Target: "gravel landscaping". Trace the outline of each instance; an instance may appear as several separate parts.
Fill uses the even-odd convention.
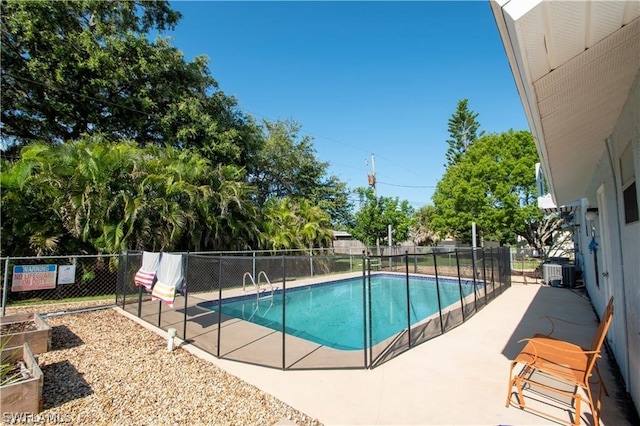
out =
[[[38,355],[39,364],[44,374],[43,411],[37,418],[50,423],[116,425],[143,425],[176,424],[201,425],[273,425],[278,424],[321,425],[318,421],[298,411],[272,396],[180,348],[168,353],[166,340],[110,309],[48,317],[45,321],[53,327],[52,351]],[[44,312],[37,308],[7,309],[7,314],[32,311]],[[73,308],[68,306],[47,310],[55,311]],[[12,419],[3,414],[3,424]]]

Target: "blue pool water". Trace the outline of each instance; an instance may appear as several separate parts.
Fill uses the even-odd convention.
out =
[[[286,333],[320,344],[342,350],[356,350],[364,348],[363,279],[359,277],[335,282],[289,289],[286,292]],[[381,275],[371,276],[371,340],[374,345],[407,328],[407,301],[406,280],[405,276]],[[256,301],[255,296],[228,302],[223,302],[221,310],[223,314],[265,326],[278,331],[282,331],[282,292],[276,292],[272,298],[268,297]],[[410,322],[414,324],[438,312],[438,300],[435,280],[419,277],[410,277]],[[440,280],[440,296],[443,309],[454,303],[460,303],[460,289],[457,281]],[[473,292],[473,284],[463,283],[462,288],[463,297]],[[217,309],[217,302],[209,302],[204,306],[213,310]]]

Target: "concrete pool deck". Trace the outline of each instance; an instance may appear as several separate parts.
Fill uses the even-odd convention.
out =
[[[441,425],[556,424],[551,420],[513,406],[506,408],[509,363],[523,346],[518,340],[548,329],[548,322],[541,316],[551,315],[575,322],[592,324],[587,327],[574,327],[566,331],[557,330],[556,335],[587,346],[596,328],[596,318],[590,303],[578,290],[532,285],[515,284],[482,309],[469,321],[442,335],[419,345],[372,370],[292,370],[284,371],[216,358],[191,345],[184,345],[186,349],[327,425]],[[598,366],[611,396],[602,396],[601,423],[605,425],[633,425],[633,408],[627,400],[625,391],[605,350]],[[546,408],[551,413],[571,421],[565,406],[558,403]],[[587,404],[583,404],[580,423],[589,425],[594,423]],[[130,314],[125,314],[163,336],[164,332]],[[526,404],[535,406],[536,402],[529,397]]]

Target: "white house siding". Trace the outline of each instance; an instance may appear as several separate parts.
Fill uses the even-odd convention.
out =
[[[591,180],[586,196],[590,207],[598,207],[602,214],[603,206],[598,204],[598,190],[603,186],[606,199],[605,203],[607,212],[606,223],[601,223],[603,215],[595,222],[596,240],[602,249],[604,231],[609,234],[609,267],[603,265],[602,250],[598,250],[598,268],[600,276],[600,287],[596,285],[593,255],[589,252],[590,226],[582,216],[581,221],[581,249],[585,262],[584,274],[585,284],[595,307],[599,314],[603,311],[609,297],[614,295],[614,320],[608,336],[608,340],[618,363],[629,393],[634,401],[636,407],[640,412],[640,222],[625,224],[624,210],[620,174],[620,156],[630,142],[632,146],[636,180],[636,191],[640,192],[640,72],[636,76],[624,108],[608,141],[609,147],[601,158]],[[603,281],[602,272],[609,272],[608,281]]]

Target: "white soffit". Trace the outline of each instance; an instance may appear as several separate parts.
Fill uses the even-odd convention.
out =
[[[566,213],[578,210],[580,207],[580,201],[578,200],[568,204],[557,207],[551,198],[550,194],[548,194],[540,197],[539,196],[537,200],[538,208],[546,213]]]
[[[582,197],[606,146],[605,141],[611,134],[629,94],[632,83],[640,68],[640,1],[580,1],[500,0],[491,2],[494,13],[538,149],[548,182],[552,190],[556,204],[564,204]]]

